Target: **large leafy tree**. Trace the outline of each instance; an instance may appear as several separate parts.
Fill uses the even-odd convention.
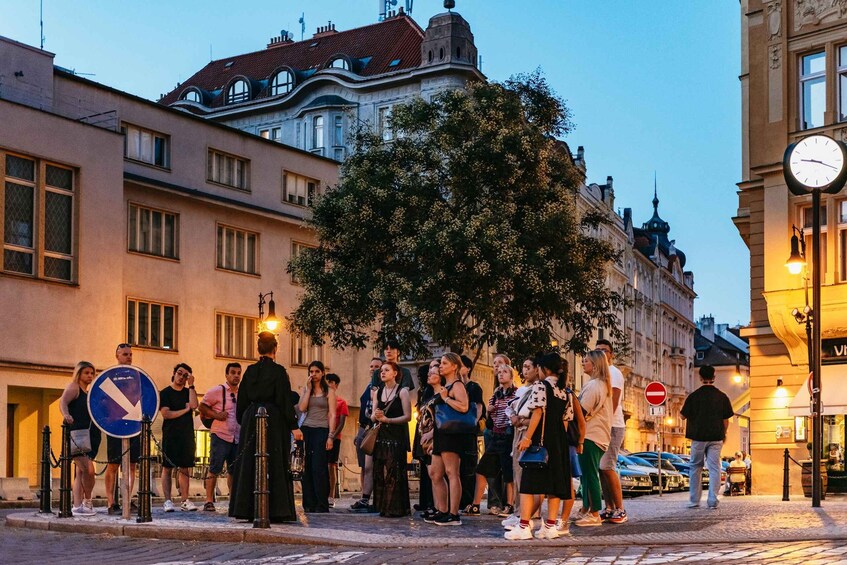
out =
[[[292,314],[293,327],[319,341],[328,338],[335,347],[363,347],[372,339],[398,338],[408,352],[423,353],[432,341],[458,348],[479,351],[486,344],[497,344],[499,349],[520,355],[549,347],[555,327],[566,327],[564,347],[582,351],[596,326],[614,329],[622,298],[605,286],[607,264],[617,256],[608,244],[590,235],[590,228],[603,221],[599,214],[577,214],[576,194],[584,177],[559,139],[572,128],[568,109],[539,73],[515,77],[504,83],[480,83],[394,108],[391,123],[394,139],[390,143],[366,128],[355,133],[355,150],[343,167],[339,185],[317,201],[311,223],[319,239],[319,248],[302,253],[289,267],[304,284],[300,304]]]

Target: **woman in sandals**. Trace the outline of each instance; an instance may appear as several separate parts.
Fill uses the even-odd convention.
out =
[[[73,496],[73,506],[72,511],[73,515],[90,516],[95,514],[92,502],[92,491],[95,481],[95,473],[93,461],[98,451],[101,440],[100,430],[92,424],[87,404],[87,395],[89,387],[95,376],[95,367],[87,361],[80,361],[75,368],[72,380],[65,389],[60,399],[60,409],[65,423],[70,426],[71,431],[89,429],[90,451],[74,455],[75,473],[72,492]],[[73,452],[74,446],[72,441],[71,447]]]
[[[586,354],[583,359],[583,371],[592,378],[583,386],[579,399],[585,414],[585,423],[584,446],[578,458],[582,473],[583,507],[574,523],[578,526],[585,527],[602,525],[602,520],[599,514],[603,502],[601,488],[599,462],[611,439],[611,426],[613,411],[611,379],[607,359],[604,352],[596,350]]]
[[[526,434],[518,445],[518,451],[515,455],[519,457],[532,445],[541,446],[547,449],[548,457],[547,464],[542,468],[524,467],[520,485],[521,501],[520,505],[521,517],[518,525],[504,534],[507,540],[527,540],[533,538],[531,517],[540,506],[541,499],[546,496],[548,501],[546,521],[535,533],[535,537],[542,539],[555,539],[559,537],[557,523],[560,501],[572,497],[570,458],[563,418],[569,406],[566,384],[567,364],[558,353],[550,353],[541,358],[539,365],[545,377],[531,387],[527,407],[532,411]]]

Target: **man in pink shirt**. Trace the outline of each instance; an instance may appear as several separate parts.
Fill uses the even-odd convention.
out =
[[[215,386],[204,395],[199,407],[202,417],[213,419],[211,434],[210,463],[206,483],[206,502],[202,510],[215,512],[214,497],[218,475],[222,472],[225,461],[227,465],[227,482],[231,491],[232,486],[232,466],[237,456],[240,427],[236,419],[236,410],[238,386],[241,379],[242,369],[240,363],[229,363],[226,367],[226,384]]]

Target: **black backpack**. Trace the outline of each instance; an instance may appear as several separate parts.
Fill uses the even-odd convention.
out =
[[[207,429],[211,429],[212,424],[216,420],[213,418],[201,418],[201,422]],[[225,411],[226,409],[226,390],[224,385],[220,385],[222,389],[222,398],[223,406],[222,410]]]

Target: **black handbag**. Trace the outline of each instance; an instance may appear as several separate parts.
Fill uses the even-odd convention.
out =
[[[546,410],[542,411],[542,432],[539,445],[532,445],[521,453],[518,460],[520,467],[524,469],[546,469],[548,465],[549,454],[547,448],[543,446],[546,418]]]
[[[467,411],[462,413],[444,403],[437,404],[435,408],[435,427],[440,433],[453,435],[466,434],[475,434],[477,430],[477,420],[475,403],[469,402]]]

